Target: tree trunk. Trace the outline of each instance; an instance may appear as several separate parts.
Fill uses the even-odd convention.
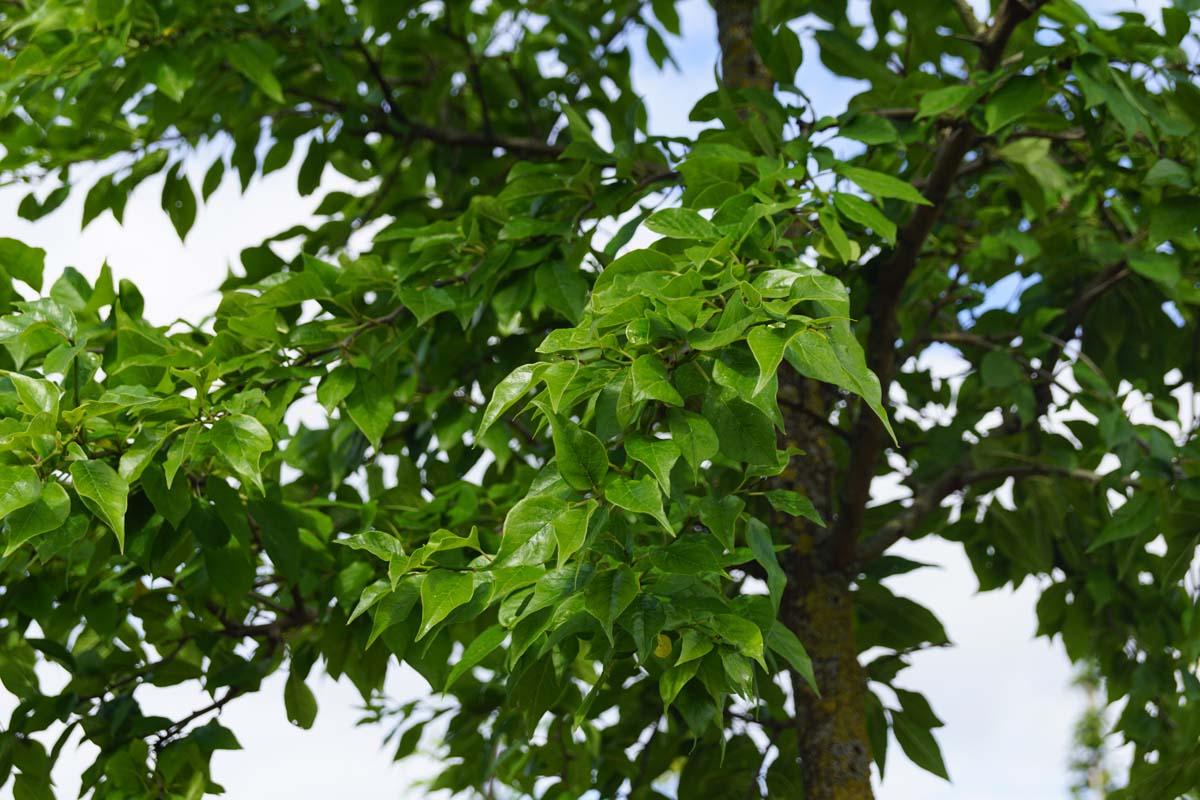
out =
[[[807,800],[865,800],[873,797],[870,776],[870,750],[866,731],[865,708],[867,687],[864,670],[859,663],[853,628],[854,616],[853,596],[846,578],[835,573],[812,572],[793,592],[783,613],[784,621],[802,641],[812,659],[820,697],[795,679],[796,726]]]
[[[859,663],[854,631],[854,606],[850,575],[828,530],[799,519],[776,513],[771,522],[790,547],[781,560],[788,579],[781,611],[782,620],[798,637],[811,657],[820,696],[810,690],[794,673],[796,732],[805,784],[805,800],[869,800],[873,795],[870,778],[870,750],[866,727],[866,674]],[[806,494],[831,528],[836,507],[837,461],[829,442],[828,417],[832,389],[798,375],[785,365],[780,374],[779,404],[786,423],[786,445],[803,451],[776,480],[776,486]],[[757,0],[713,0],[717,16],[723,83],[730,88],[772,89],[772,81],[752,43],[751,32]]]
[[[806,787],[806,800],[865,800],[873,797],[870,776],[870,750],[866,727],[866,674],[859,663],[854,630],[854,601],[850,586],[853,575],[839,565],[837,549],[828,528],[821,528],[804,520],[776,514],[772,521],[791,547],[782,559],[788,581],[781,610],[782,621],[797,635],[812,659],[819,697],[796,675],[792,676],[796,710],[796,731]],[[786,445],[804,450],[776,480],[777,486],[806,494],[831,528],[835,507],[837,463],[827,438],[828,401],[833,391],[786,368],[780,375],[779,403],[787,424]]]

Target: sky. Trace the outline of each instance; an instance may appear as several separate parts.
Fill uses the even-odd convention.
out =
[[[917,654],[896,683],[924,693],[947,726],[937,733],[953,783],[947,783],[910,765],[893,742],[878,796],[882,800],[1010,800],[1066,800],[1071,732],[1084,700],[1071,686],[1072,670],[1059,644],[1035,638],[1037,588],[1028,582],[1016,591],[977,592],[977,583],[959,547],[932,537],[898,546],[895,552],[936,566],[888,580],[890,587],[935,609],[955,646]],[[78,192],[56,214],[32,224],[15,216],[22,190],[0,189],[0,234],[46,249],[48,282],[69,265],[93,279],[106,261],[116,276],[134,280],[146,298],[147,316],[159,323],[199,318],[215,309],[218,285],[242,249],[311,216],[321,193],[303,199],[295,193],[296,162],[255,182],[245,194],[229,179],[200,211],[185,244],[180,243],[159,205],[161,178],[150,180],[130,198],[122,227],[108,213],[79,233],[83,192]],[[428,759],[393,764],[379,727],[357,727],[359,698],[351,685],[321,677],[314,687],[320,708],[314,728],[306,732],[289,725],[284,714],[282,675],[267,681],[260,693],[229,705],[219,719],[236,733],[244,750],[216,754],[213,773],[232,800],[273,797],[315,800],[338,796],[369,800],[416,796],[408,787],[432,773]],[[683,37],[671,42],[679,68],[658,72],[635,40],[635,87],[647,100],[652,131],[665,135],[695,130],[686,119],[693,103],[710,90],[717,55],[713,14],[703,0],[686,0],[682,7]],[[813,99],[819,115],[839,112],[860,87],[825,71],[809,41],[797,82]],[[137,696],[152,712],[183,715],[205,703],[197,690],[144,688]],[[79,775],[93,755],[68,749],[55,773],[58,797],[76,797]],[[428,694],[428,686],[409,668],[392,671],[386,689],[393,703]],[[1134,7],[1155,17],[1163,2],[1096,0],[1081,3],[1095,15]],[[214,156],[210,152],[188,162],[196,182]],[[955,368],[953,356],[944,355],[934,367],[948,374]],[[13,702],[0,688],[0,714],[6,715]],[[880,484],[875,499],[889,500],[894,489]],[[11,798],[11,786],[0,791],[0,800]]]

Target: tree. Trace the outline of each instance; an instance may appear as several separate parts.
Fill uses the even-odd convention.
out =
[[[1074,749],[1070,766],[1073,777],[1071,788],[1072,797],[1078,800],[1103,800],[1110,788],[1112,778],[1106,748],[1106,722],[1099,708],[1098,697],[1101,687],[1094,669],[1084,662],[1079,669],[1074,684],[1085,692],[1087,705],[1083,714],[1076,723]]]
[[[835,0],[716,0],[722,76],[691,114],[708,127],[691,141],[655,136],[630,83],[631,31],[664,66],[680,25],[672,0],[547,0],[443,3],[149,0],[9,0],[3,4],[1,168],[8,180],[53,187],[22,202],[21,215],[35,220],[86,188],[83,222],[114,214],[147,177],[164,172],[163,210],[185,238],[200,203],[235,172],[242,185],[300,158],[297,191],[318,193],[331,169],[359,188],[323,193],[315,226],[298,225],[245,252],[208,324],[154,327],[136,287],[105,272],[92,284],[72,269],[44,288],[41,251],[1,239],[0,515],[3,519],[0,680],[21,702],[0,735],[0,773],[20,798],[50,797],[49,768],[76,729],[101,751],[83,781],[95,798],[196,797],[220,790],[208,758],[238,741],[214,714],[285,669],[288,718],[303,728],[318,712],[306,680],[315,668],[350,679],[411,754],[432,715],[447,720],[438,788],[489,796],[870,798],[871,760],[883,772],[890,736],[914,763],[945,777],[932,708],[899,677],[912,651],[948,643],[936,616],[882,582],[923,566],[888,552],[896,542],[934,534],[962,544],[984,589],[1037,581],[1040,634],[1060,637],[1070,658],[1094,664],[1111,702],[1124,701],[1114,730],[1135,748],[1129,796],[1179,797],[1200,783],[1194,559],[1200,503],[1194,398],[1200,201],[1195,188],[1200,95],[1187,53],[1192,3],[1100,22],[1071,0],[997,0],[985,18],[971,4],[873,0],[865,26]],[[865,86],[841,116],[818,118],[795,80],[804,34],[828,68]],[[136,690],[198,681],[213,702],[178,720],[143,714]],[[445,699],[394,710],[378,693],[396,659],[411,664]],[[935,378],[921,354],[951,347],[967,367],[954,381]],[[872,480],[895,473],[909,498],[871,505]],[[51,662],[70,675],[61,692],[43,692],[37,669]],[[197,151],[220,153],[197,188],[184,167]],[[289,422],[313,398],[327,413],[324,427]],[[1023,291],[999,304],[993,287],[1015,274]],[[638,230],[661,237],[644,248],[629,245]]]

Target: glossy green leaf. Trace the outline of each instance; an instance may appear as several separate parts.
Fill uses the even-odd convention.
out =
[[[284,695],[285,707],[289,722],[298,727],[306,730],[311,728],[315,721],[317,713],[317,702],[315,696],[303,680],[299,678],[293,673],[285,683]]]
[[[41,495],[42,485],[36,471],[31,467],[0,465],[0,518],[6,517],[13,512],[34,503]]]
[[[252,484],[262,491],[262,480],[260,472],[260,463],[262,455],[274,447],[267,429],[256,418],[243,414],[235,414],[221,418],[215,423],[210,433],[212,441],[240,478]]]
[[[674,440],[652,438],[644,436],[634,436],[625,441],[625,449],[629,457],[647,467],[659,482],[664,493],[669,496],[671,491],[670,473],[682,453]]]
[[[714,225],[693,210],[681,208],[662,209],[650,216],[644,223],[649,230],[671,238],[694,239],[705,241],[712,241],[719,238],[720,234]]]
[[[436,569],[426,575],[420,589],[422,615],[420,627],[417,638],[421,639],[435,626],[456,609],[470,601],[474,591],[474,579],[470,573]]]
[[[470,641],[459,660],[451,671],[441,691],[446,692],[461,677],[491,654],[496,651],[508,635],[507,631],[499,625],[492,625]]]
[[[485,410],[476,435],[481,438],[509,408],[527,392],[543,366],[538,364],[528,364],[516,368],[497,385]]]
[[[61,528],[67,520],[71,509],[70,496],[60,483],[52,482],[44,484],[37,500],[10,513],[4,519],[3,531],[5,536],[4,558],[10,555],[24,543],[38,536]]]
[[[560,417],[554,416],[552,420],[554,445],[557,465],[560,473],[568,485],[580,491],[592,491],[600,486],[610,467],[606,448],[595,435]]]
[[[817,684],[811,660],[802,644],[792,631],[780,622],[776,622],[769,631],[766,638],[766,643],[770,650],[785,659],[791,667],[808,685],[815,692],[819,693],[820,688]]]
[[[794,491],[778,489],[766,492],[766,497],[774,509],[796,517],[802,517],[820,526],[826,525],[810,499]]]
[[[703,463],[715,457],[720,449],[717,435],[708,419],[698,414],[687,411],[672,411],[668,418],[673,441],[676,442],[685,461],[692,467],[693,471],[700,469]]]
[[[774,608],[779,608],[783,592],[787,582],[787,577],[779,563],[770,530],[757,519],[751,519],[746,526],[746,538],[756,561],[762,566],[765,572],[768,589]]]
[[[598,620],[611,640],[613,623],[636,598],[640,590],[638,576],[628,567],[622,565],[615,569],[601,572],[589,583],[585,593],[586,610]]]
[[[653,355],[642,355],[634,361],[631,370],[635,400],[653,400],[673,406],[683,406],[683,398],[672,384],[662,361]]]
[[[929,201],[925,198],[910,184],[894,176],[864,168],[843,165],[839,165],[837,169],[840,175],[852,181],[865,191],[879,198],[892,198],[920,205],[930,205]]]
[[[604,486],[604,497],[610,503],[631,512],[650,515],[670,534],[675,533],[663,510],[662,495],[658,484],[654,477],[647,475],[640,479],[634,480],[618,477],[611,477]]]
[[[119,547],[124,548],[125,532],[125,515],[127,506],[129,486],[106,462],[95,460],[80,460],[71,463],[69,470],[75,490],[85,506],[116,535]]]

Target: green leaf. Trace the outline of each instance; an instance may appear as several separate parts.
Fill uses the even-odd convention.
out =
[[[792,341],[785,355],[794,368],[804,376],[835,385],[852,392],[863,398],[885,427],[895,442],[895,437],[882,402],[882,390],[878,379],[868,368],[861,346],[846,326],[835,325],[828,332],[811,329],[802,330]]]
[[[709,461],[715,457],[719,450],[719,441],[717,435],[710,422],[703,416],[690,411],[672,410],[668,418],[672,439],[677,444],[684,459],[695,472],[699,470],[703,462]]]
[[[474,591],[474,578],[470,572],[460,572],[441,569],[435,569],[427,574],[421,585],[420,592],[422,608],[422,617],[417,639],[421,639],[436,625],[447,617],[454,610],[470,601]]]
[[[696,674],[702,661],[696,659],[670,668],[664,671],[659,681],[660,694],[663,704],[668,707],[674,702],[683,688]]]
[[[603,444],[595,435],[556,415],[550,415],[557,466],[565,482],[574,489],[581,491],[592,491],[600,485],[609,468],[607,452]]]
[[[786,660],[792,668],[808,685],[815,692],[819,692],[811,660],[802,644],[792,631],[786,627],[783,623],[776,621],[767,634],[766,643],[768,648]]]
[[[39,498],[33,503],[11,512],[4,519],[4,528],[6,539],[4,557],[11,555],[24,543],[39,535],[61,528],[67,520],[71,506],[70,498],[64,487],[54,481],[43,485]]]
[[[347,397],[344,404],[347,412],[351,419],[374,447],[378,448],[393,418],[395,409],[393,396],[381,379],[366,371],[359,371],[355,388]]]
[[[140,476],[150,464],[163,445],[165,438],[160,432],[143,432],[121,456],[118,467],[118,471],[122,478],[131,484],[137,481]]]
[[[714,619],[715,628],[725,641],[735,646],[739,653],[761,663],[765,671],[766,667],[764,660],[764,642],[762,632],[754,622],[732,614],[717,614]]]
[[[670,238],[693,239],[705,241],[715,241],[720,238],[720,233],[714,225],[695,211],[681,208],[661,209],[646,220],[646,226],[649,230]]]
[[[583,506],[570,508],[558,516],[552,523],[552,529],[557,547],[557,567],[562,568],[569,558],[581,548],[586,540],[590,518],[599,504],[594,500],[588,499]]]
[[[256,487],[260,494],[263,492],[262,477],[260,473],[260,463],[262,454],[272,449],[273,445],[271,438],[265,427],[256,418],[243,414],[234,414],[219,419],[210,431],[211,440],[217,449],[221,453],[240,479]]]
[[[79,460],[71,463],[69,469],[75,490],[86,507],[112,530],[117,538],[119,547],[123,550],[125,534],[124,520],[127,506],[129,487],[125,480],[120,477],[118,473],[105,463],[97,460]]]
[[[839,213],[848,219],[870,228],[879,236],[893,246],[896,242],[897,226],[872,204],[860,197],[842,191],[834,195],[834,203]]]
[[[683,398],[669,380],[665,364],[654,355],[647,354],[637,358],[633,363],[631,372],[632,376],[634,397],[635,401],[654,400],[673,406],[683,406]]]
[[[317,715],[317,703],[314,695],[302,678],[295,673],[290,673],[285,684],[284,695],[285,709],[289,722],[298,727],[306,730],[311,728]]]
[[[357,550],[364,551],[385,562],[389,562],[396,558],[406,556],[400,539],[384,531],[372,530],[359,534],[355,534],[343,539],[338,539],[333,543]]]
[[[317,390],[317,399],[326,410],[331,413],[353,390],[357,382],[355,370],[348,364],[343,363],[328,373],[321,381]]]
[[[618,257],[602,271],[593,284],[593,304],[597,295],[602,295],[613,288],[614,284],[633,280],[642,275],[659,271],[666,272],[674,270],[675,265],[670,256],[656,250],[641,249],[631,251]]]
[[[632,480],[613,475],[604,487],[605,499],[612,504],[631,512],[653,516],[668,534],[675,534],[664,512],[660,489],[654,477],[647,475],[638,480]]]
[[[854,259],[854,250],[849,239],[838,221],[836,213],[828,207],[818,210],[818,219],[821,227],[827,236],[841,262],[846,263]]]
[[[507,410],[529,390],[540,371],[546,367],[542,364],[528,364],[516,368],[497,385],[487,406],[476,433],[476,439],[481,438],[487,431]]]
[[[984,113],[987,134],[991,135],[1006,125],[1019,119],[1042,104],[1045,94],[1040,80],[1036,77],[1019,75],[1010,79],[986,101]]]
[[[708,633],[695,629],[689,628],[684,631],[681,639],[680,654],[674,665],[677,666],[701,658],[712,650],[714,646],[713,637]]]
[[[195,82],[195,72],[191,64],[183,54],[176,48],[163,51],[155,74],[154,81],[158,89],[175,102],[180,102],[186,92]]]
[[[922,95],[916,116],[916,120],[939,116],[951,111],[956,111],[979,94],[980,90],[975,87],[964,85],[954,85],[933,90]]]
[[[0,518],[5,518],[14,511],[32,504],[41,496],[42,486],[36,471],[32,467],[0,465]]]
[[[161,204],[181,241],[185,239],[194,223],[197,212],[197,202],[182,161],[169,171],[165,179],[161,200]]]
[[[46,253],[44,249],[31,247],[15,239],[0,236],[0,269],[11,277],[22,281],[39,293],[42,289],[42,284]]]
[[[699,515],[702,523],[721,543],[726,550],[733,551],[735,547],[735,535],[737,522],[745,506],[745,501],[735,495],[725,495],[718,499],[712,496],[706,496],[699,507]]]
[[[508,635],[508,631],[501,626],[497,624],[489,627],[485,631],[471,639],[467,645],[460,659],[453,667],[442,689],[445,693],[460,678],[498,648]]]
[[[937,717],[925,696],[915,692],[893,687],[895,693],[906,715],[920,726],[929,729],[943,727],[944,723]]]
[[[705,411],[711,415],[720,443],[722,456],[749,464],[763,466],[775,465],[778,461],[775,431],[771,421],[756,407],[736,398],[718,404],[710,413],[708,406]]]
[[[881,780],[885,774],[889,724],[884,707],[873,691],[868,691],[866,699],[866,715],[867,735],[871,748],[872,757],[878,769]]]
[[[226,43],[225,52],[230,64],[245,76],[270,98],[278,103],[284,103],[284,98],[281,85],[271,69],[274,54],[265,44],[257,40],[241,40]]]
[[[578,270],[563,261],[555,261],[541,265],[535,273],[535,281],[541,300],[573,324],[578,324],[582,316],[586,304],[589,286]]]
[[[871,628],[880,639],[879,644],[897,649],[905,649],[925,643],[943,644],[949,641],[943,625],[930,610],[910,599],[894,594],[881,584],[871,581],[863,581],[858,587],[856,596],[861,622],[864,628]]]
[[[908,183],[894,176],[867,169],[839,163],[835,168],[838,173],[852,181],[867,192],[881,198],[892,198],[921,205],[932,205],[919,192]]]
[[[681,454],[679,447],[674,440],[657,439],[642,435],[635,435],[625,441],[625,450],[629,457],[647,467],[659,482],[665,494],[670,495],[671,490],[670,473]]]
[[[650,563],[661,571],[680,575],[701,576],[721,572],[720,562],[714,549],[704,537],[687,536],[673,542],[667,546],[656,548],[650,552]]]
[[[1111,518],[1101,531],[1099,535],[1087,548],[1087,552],[1092,552],[1110,543],[1134,537],[1151,527],[1156,521],[1159,508],[1152,493],[1145,491],[1139,491],[1113,513]]]
[[[192,502],[191,489],[186,481],[175,482],[169,489],[165,483],[165,478],[161,467],[155,466],[145,471],[142,476],[141,485],[144,492],[156,510],[173,528],[178,529],[190,510]]]
[[[948,781],[949,777],[938,744],[929,729],[921,725],[906,712],[893,710],[891,715],[892,721],[892,729],[897,741],[908,758],[917,766]]]
[[[206,172],[202,180],[201,193],[202,199],[206,202],[216,190],[220,187],[225,175],[226,166],[224,157],[223,155],[216,158],[211,166]]]
[[[1142,184],[1149,187],[1172,186],[1182,189],[1190,189],[1193,184],[1190,172],[1181,164],[1171,159],[1163,158],[1156,161],[1143,178]]]
[[[985,355],[980,363],[980,375],[985,385],[998,388],[1006,388],[1016,385],[1026,378],[1025,374],[1018,363],[1007,353],[999,350],[992,350]]]
[[[199,425],[193,424],[176,437],[168,449],[164,462],[164,473],[166,481],[168,487],[172,486],[176,475],[180,467],[189,460],[199,437],[201,429]]]
[[[861,113],[855,115],[853,119],[849,124],[843,126],[838,130],[841,136],[859,141],[869,145],[888,144],[899,140],[899,135],[894,125],[886,118],[869,113]]]
[[[824,527],[825,523],[809,498],[795,491],[778,489],[766,491],[766,496],[773,508],[795,517],[803,517],[820,526]]]
[[[784,572],[778,561],[770,531],[761,521],[751,518],[746,526],[746,538],[756,561],[763,567],[766,573],[768,590],[774,608],[778,611],[787,580]]]
[[[495,566],[543,565],[549,560],[559,542],[564,541],[570,546],[580,538],[580,520],[577,514],[572,514],[572,507],[566,500],[550,495],[536,495],[527,497],[515,504],[505,517],[501,542],[495,561]]]
[[[22,406],[31,414],[45,413],[53,417],[58,417],[60,391],[54,384],[46,380],[25,375],[21,373],[9,371],[0,371],[4,375],[13,383]]]
[[[347,619],[347,624],[351,623],[374,606],[386,596],[396,591],[389,580],[381,579],[367,586],[362,590],[357,603]]]
[[[636,598],[640,590],[639,577],[629,567],[622,565],[615,569],[602,572],[596,575],[585,590],[585,609],[601,623],[611,643],[613,623]]]
[[[785,353],[788,344],[796,332],[795,328],[790,328],[767,326],[759,326],[751,329],[747,335],[747,342],[759,368],[759,376],[753,391],[754,396],[761,393],[776,375]]]
[[[1170,289],[1175,287],[1182,277],[1178,256],[1165,253],[1153,252],[1151,253],[1142,253],[1129,257],[1128,262],[1131,269],[1138,274],[1162,284],[1166,288]]]

